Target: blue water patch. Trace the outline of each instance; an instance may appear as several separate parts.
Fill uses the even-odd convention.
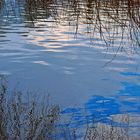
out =
[[[69,108],[65,109],[61,112],[63,115],[66,114],[73,114],[71,124],[72,127],[75,127],[76,124],[83,125],[89,123],[95,122],[108,123],[112,123],[116,126],[120,125],[120,123],[118,122],[113,122],[113,120],[111,120],[111,116],[113,115],[122,114],[140,114],[140,85],[132,82],[121,82],[122,88],[122,89],[117,92],[117,94],[112,97],[107,97],[95,95],[90,98],[85,104],[85,107],[83,108]],[[140,76],[140,74],[128,73],[120,73],[123,74],[125,76]],[[123,124],[124,126],[126,125],[124,124]],[[124,111],[125,109],[125,113]]]
[[[122,82],[122,84],[124,87],[124,89],[120,90],[118,94],[126,95],[133,96],[138,96],[139,98],[140,94],[140,85],[136,84],[136,83]]]
[[[93,96],[85,105],[85,109],[82,109],[82,108],[77,110],[77,113],[76,110],[73,108],[66,109],[61,113],[63,114],[67,112],[70,113],[70,111],[73,115],[72,119],[72,123],[71,126],[74,126],[75,123],[81,125],[87,124],[88,123],[86,122],[91,123],[94,121],[94,122],[98,122],[109,123],[110,121],[109,117],[113,114],[118,114],[122,113],[120,111],[120,106],[114,98],[109,98],[101,96]],[[85,113],[84,111],[85,110]]]
[[[124,75],[125,76],[139,76],[140,79],[140,74],[139,73],[127,72],[121,72],[120,74]]]

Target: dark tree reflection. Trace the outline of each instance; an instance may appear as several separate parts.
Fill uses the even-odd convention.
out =
[[[1,9],[1,21],[9,21],[8,13],[17,16],[17,6],[18,8],[18,14],[20,20],[25,22],[27,27],[35,27],[34,24],[38,22],[49,22],[49,19],[57,24],[65,26],[74,26],[74,30],[75,34],[80,33],[79,26],[80,25],[86,26],[86,34],[90,36],[91,42],[96,34],[100,34],[100,38],[105,42],[107,47],[111,47],[116,44],[120,44],[116,51],[124,51],[133,53],[133,51],[137,50],[140,45],[140,2],[139,0],[108,0],[104,1],[98,0],[45,0],[17,0],[11,4],[11,6],[16,6],[10,9],[9,8],[11,1],[9,0],[2,4],[4,2],[1,0],[0,5]],[[127,37],[129,46],[128,48],[124,46]],[[6,20],[2,20],[4,18],[7,16]],[[11,21],[14,21],[14,18],[12,18]],[[119,37],[119,43],[117,42]]]

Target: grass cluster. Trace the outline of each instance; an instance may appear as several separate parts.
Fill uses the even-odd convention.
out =
[[[100,124],[102,123],[94,124],[96,123],[91,124],[87,124],[83,126],[82,130],[79,130],[79,128],[69,128],[64,125],[60,127],[58,124],[59,120],[62,120],[60,113],[60,108],[57,106],[49,106],[48,103],[41,103],[36,100],[28,100],[24,98],[22,93],[14,90],[14,94],[13,92],[11,99],[9,96],[6,79],[5,78],[1,78],[0,83],[0,140],[59,140],[57,139],[64,140],[98,140],[134,140],[138,139],[129,135],[129,127],[124,128],[122,127],[116,127],[110,124],[111,125]],[[129,124],[129,116],[122,116],[123,120],[125,120],[125,123]]]
[[[8,92],[5,79],[1,79],[0,89],[0,140],[35,140],[52,139],[54,131],[55,131],[55,123],[58,119],[59,115],[59,108],[58,106],[54,106],[48,107],[47,103],[43,105],[34,100],[30,101],[25,101],[22,96],[22,92],[14,91],[12,99],[7,96]]]

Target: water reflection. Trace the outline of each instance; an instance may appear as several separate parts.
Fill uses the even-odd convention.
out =
[[[96,0],[78,1],[54,1],[45,1],[39,0],[35,1],[31,0],[21,1],[8,1],[10,0],[1,3],[1,24],[14,22],[15,23],[19,23],[24,22],[26,27],[42,28],[44,29],[39,29],[44,32],[45,29],[43,27],[47,28],[54,27],[55,29],[56,25],[63,25],[63,27],[68,26],[73,27],[69,29],[77,34],[87,34],[95,44],[93,37],[100,38],[106,42],[107,47],[114,45],[115,46],[119,44],[116,51],[123,51],[130,52],[136,50],[136,46],[139,46],[140,42],[139,41],[139,30],[140,24],[139,9],[140,5],[138,0],[119,1],[111,0],[104,1],[104,2]],[[81,23],[84,26],[80,27]],[[127,42],[126,39],[130,39]],[[131,42],[131,47],[130,45]]]
[[[106,124],[112,124],[113,126],[117,126],[126,127],[126,123],[125,122],[121,122],[119,116],[123,115],[123,114],[127,115],[129,114],[130,116],[129,121],[130,119],[129,125],[131,133],[132,132],[134,132],[134,134],[140,135],[139,130],[139,126],[140,106],[140,95],[139,97],[140,89],[140,84],[129,82],[122,82],[122,89],[118,91],[118,92],[115,96],[109,97],[107,97],[95,95],[89,99],[87,103],[85,103],[85,108],[67,108],[62,111],[62,114],[65,115],[72,116],[71,122],[70,123],[68,122],[69,127],[74,127],[86,125],[88,123],[98,123],[98,122]],[[127,76],[136,76],[140,81],[140,74],[130,73],[122,73],[122,75]],[[112,116],[117,118],[114,120],[112,120]]]
[[[21,89],[29,88],[43,90],[47,90],[50,95],[54,98],[54,102],[59,104],[66,109],[61,113],[66,114],[74,113],[72,126],[76,122],[82,125],[88,121],[91,122],[95,117],[97,122],[108,123],[110,120],[109,116],[121,114],[122,112],[139,115],[140,111],[139,100],[140,87],[139,86],[139,74],[134,74],[134,72],[137,68],[139,64],[140,30],[140,4],[139,0],[108,0],[104,1],[98,0],[44,0],[0,0],[0,73],[10,75],[12,85],[18,81],[21,83]],[[88,116],[83,116],[83,108],[81,107],[84,103],[88,112]],[[75,106],[79,106],[70,108],[68,106]]]
[[[30,22],[32,18],[34,24],[36,20],[40,22],[40,15],[39,9],[43,9],[48,17],[44,16],[41,20],[44,19],[44,22],[47,18],[50,22],[56,21],[54,22],[64,26],[74,26],[73,32],[74,31],[76,32],[74,33],[84,34],[82,33],[89,35],[89,37],[95,37],[97,36],[104,40],[107,46],[119,44],[122,46],[117,48],[125,51],[131,47],[126,47],[128,44],[125,45],[126,41],[125,38],[130,38],[130,39],[136,48],[136,43],[139,47],[139,2],[129,1],[121,2],[123,1],[118,1],[117,5],[116,2],[110,1],[103,2],[99,1],[89,1],[91,0],[83,2],[84,1],[64,1],[66,2],[60,1],[54,1],[50,4],[49,2],[40,8],[41,7],[35,9],[35,5],[37,5],[41,2],[39,1],[34,5],[30,4],[28,9],[30,14],[35,12],[36,16],[31,16]],[[49,20],[50,16],[53,19]],[[81,24],[84,26],[80,27],[80,25]],[[49,13],[48,10],[45,9],[50,9]],[[47,8],[50,6],[52,8]],[[60,9],[59,7],[58,5],[60,5]],[[85,26],[84,28],[82,27]]]

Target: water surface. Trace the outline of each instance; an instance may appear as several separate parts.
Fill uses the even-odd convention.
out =
[[[26,90],[24,89],[31,90],[44,94],[49,94],[53,103],[58,104],[64,109],[63,114],[68,114],[75,113],[74,122],[79,121],[82,125],[87,118],[84,118],[82,114],[82,109],[85,108],[90,113],[88,120],[92,119],[93,113],[102,122],[106,123],[110,116],[125,113],[134,114],[132,115],[139,119],[140,111],[140,75],[139,64],[140,60],[139,56],[140,38],[140,5],[139,0],[114,1],[108,0],[104,1],[94,0],[65,0],[39,1],[25,0],[5,0],[0,3],[0,74],[8,75],[9,83],[11,87],[16,85],[19,89]],[[138,123],[135,127],[139,128]]]

